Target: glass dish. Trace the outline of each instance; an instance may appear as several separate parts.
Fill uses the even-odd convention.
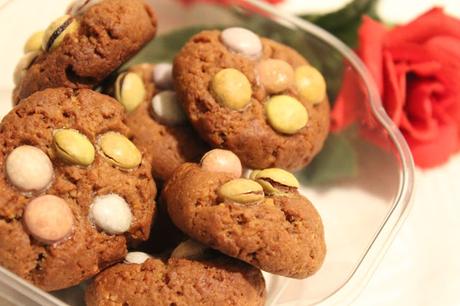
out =
[[[401,134],[385,114],[376,88],[363,64],[349,48],[328,33],[301,19],[285,14],[266,4],[256,0],[236,1],[230,8],[208,4],[186,7],[173,0],[150,0],[156,9],[159,20],[159,37],[142,51],[131,63],[143,61],[170,61],[175,51],[179,49],[186,38],[203,28],[241,26],[252,29],[260,34],[292,46],[323,72],[327,81],[330,100],[334,101],[346,81],[350,89],[341,93],[344,99],[354,100],[360,115],[347,130],[330,136],[323,151],[310,166],[297,174],[302,184],[302,193],[314,203],[322,216],[325,228],[328,251],[324,264],[320,271],[306,280],[294,280],[267,274],[268,305],[329,305],[350,303],[361,291],[372,274],[408,213],[413,186],[413,163],[407,146]],[[12,86],[11,78],[14,67],[20,55],[23,43],[30,33],[60,14],[66,6],[65,2],[48,0],[37,3],[10,0],[0,11],[0,38],[12,45],[0,62],[3,68],[0,78],[1,115],[9,109]],[[0,267],[0,305],[82,305],[82,285],[50,294],[38,289]],[[32,18],[29,23],[24,23],[29,13],[23,11],[24,6],[36,6],[42,10],[37,22]],[[14,28],[15,23],[19,25],[14,35],[6,30]]]

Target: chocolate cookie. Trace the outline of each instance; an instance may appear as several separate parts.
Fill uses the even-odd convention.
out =
[[[128,242],[146,240],[149,236],[151,222],[155,209],[156,188],[151,175],[149,162],[142,158],[139,150],[125,136],[130,131],[124,123],[124,111],[122,106],[112,98],[86,89],[76,90],[59,88],[42,90],[30,96],[5,116],[0,126],[0,162],[3,173],[0,177],[0,264],[45,290],[50,291],[76,285],[126,256]]]
[[[258,169],[277,167],[293,170],[297,170],[308,164],[320,150],[327,135],[329,126],[329,108],[324,77],[293,49],[268,39],[260,38],[255,34],[243,28],[230,28],[223,31],[204,31],[192,37],[175,58],[173,70],[176,88],[190,120],[201,136],[212,146],[228,149],[238,155],[245,166]]]
[[[326,252],[322,221],[312,204],[298,192],[299,183],[293,175],[283,170],[275,168],[254,172],[251,179],[234,178],[231,174],[208,171],[196,164],[187,163],[179,167],[165,186],[164,195],[170,216],[177,227],[194,239],[227,255],[237,258],[268,272],[294,278],[305,278],[318,270],[322,263]]]
[[[27,52],[16,68],[15,77],[16,88],[13,94],[13,99],[15,103],[37,91],[47,88],[63,87],[76,88],[92,88],[102,81],[113,71],[135,54],[148,42],[154,37],[157,28],[155,15],[151,7],[142,0],[78,0],[70,7],[68,14],[57,19],[43,32],[33,35],[26,44],[25,48]]]
[[[206,145],[191,127],[176,97],[173,87],[171,65],[166,63],[156,64],[143,64],[132,67],[126,72],[122,72],[118,77],[112,91],[117,100],[124,105],[127,112],[127,124],[132,131],[134,143],[144,150],[152,165],[154,177],[164,181],[170,177],[174,169],[185,162],[196,162],[206,150]]]
[[[217,255],[213,257],[204,259],[171,258],[167,260],[156,258],[149,258],[138,253],[127,255],[128,263],[119,264],[104,271],[98,275],[86,290],[85,299],[88,306],[128,305],[133,306],[156,305],[160,306],[224,305],[259,306],[265,305],[265,283],[261,272],[253,267],[222,255]]]

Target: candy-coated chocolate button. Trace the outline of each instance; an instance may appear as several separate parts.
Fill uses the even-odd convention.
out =
[[[294,71],[292,67],[286,62],[282,60],[274,59],[268,59],[260,62],[257,66],[257,73],[260,83],[264,86],[268,93],[279,93],[285,90],[294,83]]]
[[[153,79],[156,86],[161,89],[173,89],[174,85],[173,84],[172,65],[169,63],[159,63],[154,66],[153,73]]]
[[[115,85],[115,97],[125,108],[129,112],[134,110],[143,102],[146,95],[146,92],[143,80],[138,74],[131,72],[124,72],[119,75],[116,80]]]
[[[228,48],[234,52],[253,58],[259,57],[262,51],[262,44],[260,38],[253,32],[244,28],[236,27],[231,27],[233,28],[228,28],[222,31],[221,36],[222,41]]]
[[[42,45],[42,50],[47,51],[54,49],[59,46],[67,34],[72,34],[78,30],[79,25],[76,19],[69,15],[65,15],[58,18],[51,23],[47,28],[43,36]]]
[[[155,95],[152,99],[152,107],[155,118],[162,123],[169,125],[176,125],[181,124],[187,121],[185,113],[182,107],[177,98],[177,94],[173,91],[166,90],[159,93]]]
[[[40,191],[46,188],[51,183],[54,174],[52,162],[46,154],[41,150],[35,147],[27,145],[23,145],[14,149],[8,156],[6,160],[6,173],[9,180],[13,185],[23,191],[29,192],[36,191]]]
[[[109,234],[121,234],[129,230],[132,220],[132,214],[129,205],[123,198],[116,194],[109,194],[96,197],[90,207],[89,217],[99,229]]]
[[[151,256],[146,253],[142,252],[130,252],[126,255],[125,259],[125,263],[134,264],[142,264],[151,257]]]
[[[137,167],[141,163],[142,159],[142,155],[138,149],[128,138],[121,134],[117,132],[107,132],[99,138],[99,145],[104,155],[114,164],[122,168],[127,169],[131,169]]]
[[[41,46],[43,39],[44,33],[46,32],[42,31],[39,31],[34,33],[29,37],[24,46],[24,53],[26,53],[34,51],[39,51],[41,50]]]
[[[252,90],[250,82],[244,74],[238,70],[231,68],[226,68],[215,74],[212,80],[212,90],[218,102],[224,106],[236,110],[240,110],[246,107],[251,102]]]
[[[34,199],[26,205],[23,218],[25,225],[32,236],[39,241],[46,244],[50,244],[58,242],[69,236],[72,231],[74,220],[72,212],[65,200],[53,195],[44,195]]]
[[[293,97],[285,95],[273,96],[265,105],[265,108],[269,123],[277,132],[288,134],[294,134],[304,127],[305,127],[308,121],[308,113],[303,104]]]
[[[305,99],[315,104],[320,103],[324,101],[326,96],[326,83],[324,78],[320,72],[312,66],[308,65],[298,67],[295,71],[295,83],[300,95]]]
[[[240,160],[237,155],[232,152],[228,150],[218,149],[213,149],[205,154],[201,160],[201,165],[202,169],[212,172],[221,172],[231,174],[235,178],[241,177],[242,173],[242,165]]]

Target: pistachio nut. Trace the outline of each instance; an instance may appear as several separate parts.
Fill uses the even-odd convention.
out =
[[[57,155],[62,159],[67,162],[84,166],[90,165],[94,160],[95,154],[95,150],[92,144],[86,136],[82,134],[78,131],[74,129],[60,129],[55,131],[54,136],[54,145]]]
[[[302,103],[301,103],[296,99],[287,95],[279,95],[271,98],[265,104],[265,108],[269,123],[273,129],[281,133],[288,134],[295,134],[304,127],[305,127],[308,121],[308,114],[307,110]]]
[[[31,67],[35,60],[40,54],[42,52],[38,51],[32,51],[23,55],[22,57],[16,66],[13,76],[13,80],[15,85],[19,84],[26,74],[27,70]]]
[[[121,134],[117,132],[113,132],[106,133],[100,137],[98,143],[101,150],[105,157],[106,157],[114,164],[124,169],[131,169],[137,167],[141,163],[142,157],[141,153],[138,149],[128,138]]]
[[[141,77],[137,74],[133,72],[125,72],[120,74],[117,78],[115,82],[115,97],[125,108],[129,112],[134,110],[144,101],[146,94],[144,83]]]
[[[221,70],[212,78],[211,89],[219,103],[224,106],[234,110],[242,110],[251,102],[252,90],[250,82],[244,74],[238,70],[233,68],[227,68]]]
[[[24,53],[26,53],[34,51],[40,51],[43,39],[44,33],[46,32],[42,31],[38,31],[38,32],[33,33],[28,39],[25,44],[23,50],[24,48]]]
[[[67,34],[75,33],[78,29],[79,25],[78,21],[73,17],[69,15],[65,15],[58,18],[51,23],[45,31],[42,42],[42,50],[47,51],[54,49],[59,46]]]
[[[76,15],[81,14],[88,10],[91,7],[103,1],[101,0],[76,0],[70,4],[67,10],[68,14],[72,15]]]
[[[207,249],[207,247],[191,239],[190,239],[181,243],[175,248],[171,254],[170,258],[179,258],[198,259],[203,257]]]
[[[299,67],[295,71],[295,81],[297,89],[300,95],[305,99],[313,104],[317,104],[325,101],[326,93],[326,83],[324,78],[318,70],[312,66],[308,65],[304,65]]]
[[[263,189],[260,184],[252,180],[247,179],[239,178],[230,181],[222,185],[218,190],[218,195],[222,200],[244,204],[246,204],[261,201],[264,197]]]
[[[262,170],[258,171],[254,176],[254,178],[263,188],[266,193],[271,195],[276,194],[283,194],[287,193],[293,189],[297,189],[300,185],[296,177],[291,173],[282,169],[278,168],[269,168]]]

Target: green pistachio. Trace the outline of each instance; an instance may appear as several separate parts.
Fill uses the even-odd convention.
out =
[[[133,111],[144,101],[146,94],[144,83],[141,77],[137,74],[133,72],[124,72],[119,75],[116,80],[115,85],[115,97],[125,108],[129,112]]]
[[[52,50],[59,46],[66,36],[67,34],[71,34],[77,32],[79,25],[78,21],[73,17],[69,15],[65,15],[58,18],[51,23],[47,28],[44,33],[42,43],[42,50],[47,51]]]
[[[70,163],[86,166],[90,165],[94,160],[95,154],[95,150],[92,144],[86,136],[82,134],[78,131],[73,129],[60,129],[54,132],[54,145],[58,156],[62,159]]]
[[[252,180],[239,178],[230,181],[221,186],[218,190],[218,194],[221,199],[226,200],[231,202],[235,202],[243,204],[257,202],[263,199],[264,195],[262,186],[256,182]]]
[[[41,44],[42,46],[43,37],[45,33],[44,31],[39,31],[34,33],[28,38],[28,39],[25,44],[23,50],[24,48],[24,53],[26,53],[34,51],[41,51]]]
[[[297,189],[300,185],[296,177],[291,173],[282,169],[278,168],[270,168],[258,171],[254,176],[254,179],[263,187],[264,191],[268,194],[284,194],[289,188],[293,188]],[[279,186],[284,187],[280,190]]]
[[[131,169],[137,167],[141,163],[142,157],[141,153],[138,149],[128,138],[121,134],[116,132],[108,132],[101,136],[98,143],[100,148],[105,156],[114,164],[122,168],[127,169]]]

